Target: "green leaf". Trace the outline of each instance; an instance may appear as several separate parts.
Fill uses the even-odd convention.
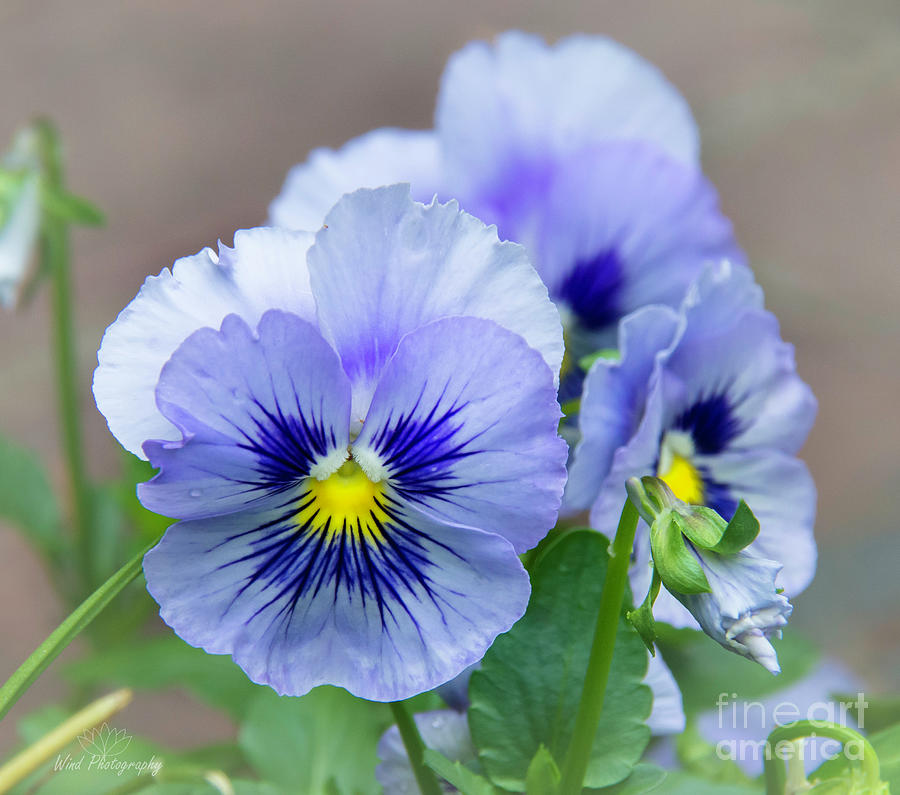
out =
[[[628,778],[617,784],[607,788],[585,790],[585,793],[591,793],[595,795],[645,795],[645,793],[655,792],[663,795],[663,790],[659,788],[668,775],[664,769],[650,763],[638,763],[633,769]]]
[[[745,548],[754,541],[758,534],[760,527],[759,522],[747,504],[741,500],[732,519],[728,524],[721,539],[713,550],[722,554],[733,554]]]
[[[114,684],[144,690],[153,690],[176,686],[186,687],[203,701],[216,708],[225,710],[236,720],[242,719],[262,687],[251,682],[246,675],[228,656],[208,654],[202,650],[190,646],[173,634],[165,634],[146,640],[132,642],[67,665],[63,671],[65,677],[74,684],[86,687]]]
[[[558,767],[553,757],[544,745],[541,745],[529,765],[526,776],[526,795],[555,795],[558,791],[561,775]]]
[[[711,591],[707,578],[697,558],[687,549],[683,535],[675,516],[674,512],[667,512],[658,517],[651,527],[651,545],[654,565],[668,591],[684,594],[692,594],[707,593]]]
[[[267,782],[261,782],[245,780],[232,780],[235,795],[282,795],[283,790]]]
[[[733,700],[755,700],[783,689],[809,674],[818,659],[818,653],[813,645],[794,632],[788,632],[783,639],[774,641],[782,671],[781,675],[774,677],[759,665],[738,655],[723,653],[721,647],[702,632],[690,629],[675,629],[665,623],[656,622],[657,646],[676,679],[682,692],[685,711],[690,716],[704,711],[715,710],[720,693]]]
[[[900,724],[872,735],[869,739],[878,756],[881,768],[880,773],[882,781],[889,783],[892,792],[900,793]]]
[[[466,767],[459,761],[453,762],[435,750],[426,748],[424,752],[424,760],[426,765],[463,795],[496,795],[497,791],[486,779]]]
[[[524,790],[529,763],[543,744],[557,760],[564,757],[572,735],[607,567],[607,539],[593,530],[568,531],[543,552],[532,575],[533,592],[526,614],[508,633],[499,637],[484,658],[481,669],[473,673],[469,690],[471,701],[469,723],[483,768],[494,783],[507,789]],[[647,665],[647,653],[642,641],[621,616],[601,721],[595,739],[585,784],[596,787],[612,785],[626,778],[639,758],[650,736],[644,722],[651,710],[652,694],[642,681]]]
[[[749,785],[727,784],[710,780],[679,772],[672,772],[665,778],[665,795],[762,795],[763,790],[761,785]]]
[[[60,554],[64,547],[59,508],[45,469],[34,453],[0,436],[0,517],[21,529],[28,540],[34,544],[42,554],[53,560]]]
[[[307,795],[376,795],[381,791],[373,776],[377,760],[375,749],[381,735],[392,722],[386,705],[358,700],[342,689],[326,686],[317,688],[302,698],[280,697],[267,688],[260,688],[240,729],[239,743],[246,757],[262,778],[280,785],[290,792],[301,792]]]
[[[867,734],[877,733],[900,722],[900,696],[878,696],[872,697],[866,694],[862,704],[864,725],[859,728],[864,728]],[[857,702],[860,696],[846,693],[830,694],[836,701],[846,705],[853,715],[857,714],[858,707]]]
[[[654,566],[650,589],[645,600],[640,607],[627,612],[627,618],[634,627],[650,652],[654,657],[656,653],[655,642],[656,637],[655,622],[652,609],[660,590],[661,580]]]
[[[717,753],[717,749],[702,736],[694,724],[688,724],[686,730],[675,739],[678,757],[685,772],[696,774],[707,780],[731,784],[747,784],[749,780],[737,763],[731,760],[724,759]]]

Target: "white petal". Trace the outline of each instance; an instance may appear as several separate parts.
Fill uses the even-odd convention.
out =
[[[37,240],[40,221],[40,190],[39,177],[35,174],[27,177],[15,199],[6,222],[0,229],[0,306],[9,308],[14,305],[22,282],[25,276]]]
[[[273,229],[254,229],[236,233],[234,250],[220,245],[220,256],[208,248],[176,262],[171,272],[165,268],[158,276],[148,277],[138,294],[106,331],[99,352],[93,387],[98,408],[105,416],[111,431],[125,448],[144,459],[140,446],[149,439],[178,440],[182,434],[156,409],[155,390],[161,369],[178,346],[198,328],[218,327],[226,315],[236,313],[254,327],[266,309],[286,309],[315,324],[315,315],[305,258],[313,235]]]
[[[295,166],[290,170],[280,193],[269,207],[270,223],[282,227],[315,231],[321,227],[325,217],[332,207],[342,196],[359,188],[373,188],[396,183],[411,183],[413,198],[428,202],[438,192],[440,165],[436,140],[432,132],[385,128],[375,130],[350,141],[338,150],[323,148],[314,150],[306,161]]]

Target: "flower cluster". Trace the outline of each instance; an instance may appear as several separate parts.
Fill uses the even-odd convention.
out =
[[[294,696],[327,682],[368,699],[394,701],[440,686],[475,664],[526,609],[531,587],[519,555],[542,541],[563,509],[569,516],[589,510],[591,527],[611,533],[632,478],[658,477],[662,496],[637,535],[630,579],[637,599],[666,585],[654,609],[665,622],[701,627],[726,647],[778,670],[771,638],[787,622],[791,597],[807,586],[815,569],[815,488],[798,452],[814,419],[816,404],[721,212],[715,190],[700,171],[697,129],[685,101],[653,66],[609,39],[575,36],[549,47],[536,37],[508,32],[491,44],[473,43],[452,57],[443,76],[433,131],[377,130],[295,166],[270,210],[271,227],[238,232],[232,249],[204,250],[149,279],[104,336],[94,383],[97,404],[122,445],[160,470],[138,493],[145,507],[178,520],[145,559],[146,580],[164,619],[190,644],[233,657],[252,679]],[[646,677],[658,700],[647,724],[661,734],[684,727],[679,691],[663,662],[655,658]],[[475,754],[465,721],[452,714],[419,716],[425,739],[457,760]],[[382,742],[384,784],[409,778],[395,731]],[[760,523],[733,543],[744,500]],[[465,674],[446,700],[465,710]],[[560,436],[560,403],[568,409],[570,452]]]
[[[473,42],[451,58],[441,82],[434,131],[375,130],[334,151],[321,148],[292,170],[270,209],[270,222],[288,228],[315,229],[339,195],[355,187],[410,182],[414,196],[426,201],[435,195],[459,200],[463,208],[498,228],[501,236],[524,244],[562,315],[568,341],[561,400],[577,399],[580,387],[579,361],[599,348],[615,346],[618,320],[649,303],[676,306],[707,260],[744,261],[727,219],[720,213],[716,192],[699,170],[699,138],[687,103],[654,66],[615,42],[599,37],[571,36],[550,47],[537,37],[510,31],[492,43]]]

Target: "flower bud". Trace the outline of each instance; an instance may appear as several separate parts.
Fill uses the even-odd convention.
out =
[[[650,527],[651,552],[655,569],[662,583],[692,614],[706,633],[726,648],[758,662],[774,674],[780,672],[776,653],[769,638],[778,637],[792,610],[790,603],[775,587],[775,578],[782,564],[760,557],[746,549],[759,532],[759,523],[745,503],[741,502],[731,521],[727,522],[709,507],[686,504],[677,498],[665,482],[655,477],[630,478],[626,485],[629,498]],[[635,623],[648,645],[652,645],[653,631],[649,614],[655,593],[640,611],[635,611]]]
[[[772,673],[780,673],[776,652],[769,640],[773,637],[781,638],[781,629],[786,623],[793,609],[787,598],[775,589],[775,578],[782,565],[745,550],[731,554],[722,554],[709,550],[699,549],[689,544],[705,575],[711,589],[708,593],[690,594],[672,592],[692,614],[706,633],[724,647],[759,663]]]
[[[11,148],[0,160],[0,307],[11,308],[16,304],[38,239],[41,211],[40,172],[34,131],[30,128],[18,133]]]

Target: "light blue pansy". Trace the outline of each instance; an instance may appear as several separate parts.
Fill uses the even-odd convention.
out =
[[[418,205],[403,186],[351,194],[337,205],[316,237],[264,228],[236,235],[235,248],[197,254],[150,280],[103,338],[95,381],[96,401],[124,446],[142,451],[161,472],[138,491],[146,507],[179,520],[144,560],[148,589],[160,604],[162,617],[187,641],[212,653],[230,654],[253,680],[295,696],[326,682],[373,700],[399,700],[445,682],[481,657],[496,635],[508,629],[525,609],[530,586],[517,554],[533,546],[555,522],[565,478],[565,445],[555,432],[559,416],[554,377],[563,350],[558,315],[520,246],[499,242],[494,231],[452,205]]]
[[[760,521],[761,532],[748,550],[757,557],[783,564],[776,583],[792,597],[807,587],[816,568],[816,545],[813,537],[816,491],[806,466],[796,456],[815,418],[816,402],[809,388],[797,375],[792,347],[781,339],[776,319],[762,306],[762,293],[747,268],[727,263],[708,268],[691,288],[679,314],[662,307],[648,308],[623,320],[621,359],[595,361],[586,379],[579,420],[582,439],[574,452],[566,498],[570,510],[591,506],[591,525],[604,532],[615,526],[624,497],[624,482],[633,476],[656,475],[666,481],[680,500],[709,506],[730,520],[740,499],[745,499]],[[650,584],[648,535],[639,529],[632,578],[633,592],[641,599]],[[654,609],[660,619],[693,626],[689,613],[664,591]]]

